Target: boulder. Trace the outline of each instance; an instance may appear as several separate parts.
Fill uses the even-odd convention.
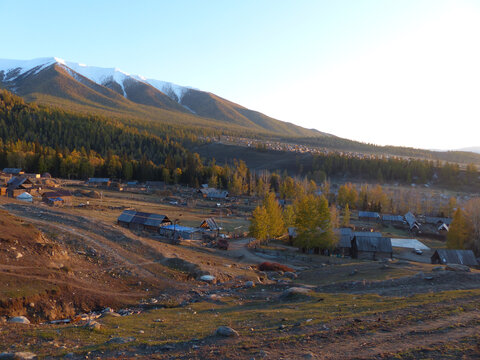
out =
[[[199,280],[211,283],[214,283],[215,281],[215,276],[211,275],[202,275],[199,279]]]
[[[0,353],[0,360],[28,360],[37,358],[36,354],[29,352],[18,352],[12,353],[2,352],[4,353]]]
[[[135,341],[136,339],[133,337],[126,337],[128,338],[122,337],[114,337],[107,341],[107,344],[123,344]]]
[[[302,297],[309,296],[311,290],[306,288],[298,287],[292,287],[288,289],[287,289],[281,293],[283,294],[279,295],[280,299],[290,299],[298,297]]]
[[[215,335],[225,337],[238,337],[239,335],[237,331],[230,327],[226,326],[219,326],[215,332]]]
[[[255,283],[252,281],[246,281],[245,283],[245,287],[247,288],[251,288],[255,287]]]
[[[89,329],[92,330],[97,330],[101,329],[101,324],[96,321],[92,320],[89,320],[85,325],[84,327]]]
[[[468,266],[459,264],[448,264],[445,269],[450,271],[463,272],[470,272],[470,268]]]
[[[26,324],[30,324],[30,321],[24,316],[16,316],[18,317],[13,317],[8,320],[9,323]]]

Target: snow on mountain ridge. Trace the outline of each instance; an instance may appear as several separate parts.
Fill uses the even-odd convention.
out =
[[[35,69],[34,75],[49,66],[54,64],[58,64],[65,68],[71,76],[77,79],[76,73],[94,82],[99,85],[104,85],[111,81],[117,83],[121,88],[123,92],[123,96],[127,97],[124,81],[128,79],[141,82],[151,86],[162,92],[176,102],[181,104],[182,98],[187,91],[194,88],[177,85],[173,83],[154,79],[149,79],[140,75],[131,75],[117,68],[105,68],[93,66],[87,66],[86,64],[73,62],[56,57],[49,57],[47,58],[40,58],[29,60],[18,60],[0,59],[0,72],[4,71],[6,81],[12,81],[21,75]]]

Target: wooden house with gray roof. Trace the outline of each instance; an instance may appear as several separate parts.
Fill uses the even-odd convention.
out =
[[[158,231],[162,226],[171,225],[172,223],[169,218],[165,215],[156,214],[143,212],[138,212],[134,210],[126,210],[117,218],[117,224],[131,229],[140,230]]]
[[[361,237],[354,236],[351,243],[352,245],[352,257],[357,259],[370,260],[379,260],[385,258],[392,258],[393,254],[391,239],[389,238],[373,236],[359,236]]]
[[[441,249],[437,249],[431,257],[431,263],[434,264],[443,264],[441,265],[456,264],[465,265],[471,267],[479,268],[480,265],[475,257],[473,251],[469,250],[442,249]]]

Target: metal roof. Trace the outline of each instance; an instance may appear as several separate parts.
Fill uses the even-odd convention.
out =
[[[89,178],[88,181],[90,183],[105,183],[110,181],[110,179],[108,178]]]
[[[410,212],[409,212],[404,216],[411,230],[416,224],[418,227],[418,224],[416,220],[416,217]]]
[[[12,177],[7,183],[8,187],[11,188],[16,188],[18,187],[27,181],[27,178],[25,177]]]
[[[432,256],[432,260],[438,256],[442,264],[460,264],[470,266],[477,266],[479,265],[475,257],[474,253],[470,250],[465,250],[443,249],[438,249]]]
[[[18,174],[23,170],[20,168],[4,168],[3,171],[4,173],[13,174]]]
[[[149,214],[148,218],[147,219],[144,224],[145,225],[149,226],[158,227],[164,222],[170,222],[170,221],[165,215],[153,214]]]
[[[361,217],[370,218],[374,218],[378,219],[380,218],[380,214],[378,212],[360,211],[359,210],[358,216]]]
[[[382,218],[383,221],[402,222],[404,222],[404,217],[400,215],[383,215]]]
[[[207,218],[201,223],[200,227],[205,228],[212,230],[218,230],[219,228],[219,227],[214,218]]]
[[[452,220],[451,218],[441,217],[426,217],[425,220],[426,223],[431,224],[443,223],[449,225],[451,224]]]
[[[355,237],[354,240],[356,243],[358,251],[377,252],[383,252],[392,253],[392,248],[391,239],[382,237]]]
[[[132,210],[124,210],[122,214],[118,217],[118,221],[129,223],[131,222],[136,213],[136,211]]]
[[[359,232],[354,232],[354,234],[353,235],[357,237],[378,237],[376,238],[382,237],[382,234],[379,232],[375,232],[361,231]]]
[[[167,216],[163,215],[143,212],[139,212],[132,210],[126,210],[118,217],[118,221],[129,223],[133,223],[140,224],[148,226],[157,227],[161,226],[162,223],[170,221]]]

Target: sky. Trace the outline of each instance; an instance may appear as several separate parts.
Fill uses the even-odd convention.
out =
[[[205,90],[275,118],[354,140],[382,145],[407,146],[430,149],[455,149],[480,145],[480,1],[464,0],[447,1],[443,0],[343,0],[333,1],[311,0],[239,0],[235,1],[215,0],[150,0],[85,0],[81,1],[33,0],[0,0],[0,30],[3,35],[0,58],[15,59],[29,59],[55,56],[66,60],[102,67],[115,67],[129,73]]]

